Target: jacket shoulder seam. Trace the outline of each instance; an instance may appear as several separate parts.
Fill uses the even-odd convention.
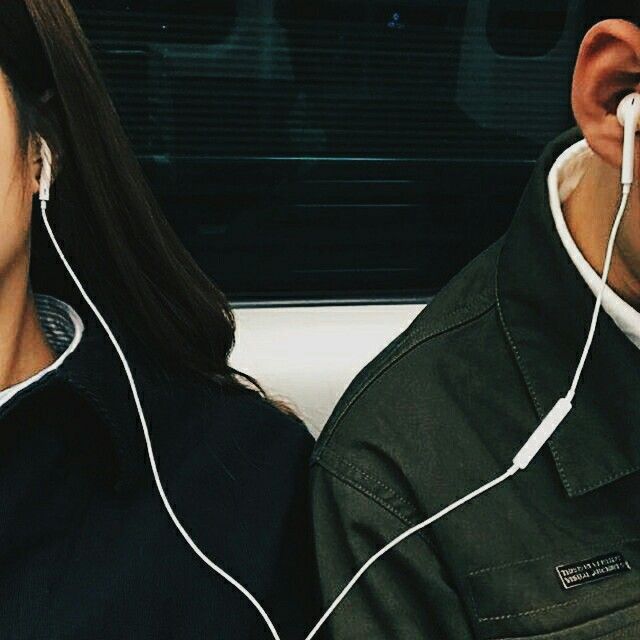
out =
[[[425,331],[421,329],[408,329],[405,335],[400,337],[397,343],[389,345],[390,350],[377,365],[373,371],[369,372],[366,367],[352,382],[353,387],[345,393],[343,406],[338,405],[329,419],[325,427],[326,435],[319,442],[313,454],[313,459],[319,460],[324,451],[328,449],[331,440],[341,421],[357,401],[370,386],[390,370],[396,363],[419,347],[433,339],[460,327],[471,323],[480,318],[494,308],[496,301],[493,295],[484,292],[472,301],[458,307],[447,317],[448,321],[439,326],[433,327]]]
[[[333,460],[325,458],[317,460],[317,464],[339,482],[350,487],[372,502],[376,504],[409,528],[421,521],[414,506],[408,500],[371,473],[362,469],[342,456],[332,451],[330,456]],[[373,484],[377,484],[393,495],[395,499],[405,504],[415,512],[415,517],[411,518],[404,514],[387,500],[382,497],[372,488],[357,478],[358,474],[370,480]],[[433,553],[437,553],[434,545],[424,531],[416,532],[431,549]],[[343,467],[347,466],[352,471],[356,471],[357,473],[351,473]]]

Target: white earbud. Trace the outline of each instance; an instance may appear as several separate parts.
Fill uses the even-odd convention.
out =
[[[629,194],[634,178],[635,135],[640,119],[640,94],[632,93],[624,97],[617,108],[617,117],[624,130],[623,156],[621,173],[622,195],[619,208],[614,220],[607,245],[603,270],[600,281],[600,287],[596,300],[586,341],[570,387],[565,396],[560,398],[532,433],[527,441],[513,458],[512,465],[505,473],[471,492],[427,519],[406,530],[391,541],[367,560],[342,590],[304,640],[311,640],[322,625],[368,568],[382,556],[405,539],[434,522],[463,504],[499,484],[520,470],[526,468],[571,410],[578,383],[595,334],[595,330],[613,254],[615,239],[628,202]]]
[[[634,180],[635,142],[635,136],[640,120],[640,94],[636,93],[631,93],[624,97],[618,105],[617,114],[618,120],[624,129],[624,135],[621,178],[621,184],[630,186]]]
[[[44,139],[39,135],[42,163],[39,185],[40,204],[43,222],[53,245],[69,274],[75,283],[84,299],[99,320],[110,339],[120,358],[133,393],[136,406],[143,430],[147,446],[148,454],[157,488],[164,505],[175,526],[197,556],[214,571],[240,591],[251,603],[259,613],[268,627],[274,640],[281,640],[274,625],[263,606],[243,585],[217,565],[201,550],[191,538],[174,512],[168,500],[158,472],[147,423],[130,366],[118,341],[105,319],[87,293],[65,256],[55,237],[47,216],[47,204],[52,178],[52,156],[50,148]]]
[[[52,156],[50,148],[44,139],[39,135],[40,147],[40,151],[42,160],[42,164],[39,183],[39,197],[40,201],[48,201],[49,199],[52,174]]]

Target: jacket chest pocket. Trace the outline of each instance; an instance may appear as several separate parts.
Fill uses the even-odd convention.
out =
[[[513,640],[524,638],[535,640],[627,640],[640,638],[640,538],[623,540],[610,540],[594,546],[560,550],[546,555],[506,564],[485,567],[467,574],[470,606],[478,636],[484,640]]]

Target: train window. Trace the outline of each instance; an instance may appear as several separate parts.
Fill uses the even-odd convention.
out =
[[[154,0],[118,1],[76,0],[75,6],[134,148],[169,220],[203,269],[234,300],[274,301],[418,298],[432,294],[472,257],[505,231],[536,158],[548,140],[573,124],[569,99],[571,75],[578,46],[588,22],[587,3],[577,0],[243,0]]]

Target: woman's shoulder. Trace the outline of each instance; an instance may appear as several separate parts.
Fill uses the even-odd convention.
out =
[[[310,459],[314,440],[302,420],[290,414],[255,392],[249,391],[232,392],[216,389],[211,392],[212,407],[211,418],[219,424],[228,424],[230,428],[223,436],[231,438],[235,443],[243,448],[245,455],[250,455],[256,460],[267,460],[297,454]]]
[[[146,393],[151,416],[150,432],[159,473],[168,498],[181,522],[202,551],[247,587],[267,608],[283,629],[297,625],[295,632],[282,637],[294,637],[311,624],[315,615],[305,613],[313,601],[315,584],[308,483],[310,459],[314,441],[302,422],[284,412],[257,394],[249,391],[227,391],[213,384],[188,384],[182,378],[156,385],[154,391]],[[300,594],[304,603],[294,616],[281,606]]]
[[[152,439],[156,437],[161,448],[170,451],[174,462],[181,460],[190,466],[220,468],[227,476],[248,482],[265,474],[287,476],[305,474],[315,441],[302,421],[284,411],[251,389],[225,389],[213,382],[195,382],[176,379],[162,382],[157,382],[147,396],[156,427],[150,426]]]

